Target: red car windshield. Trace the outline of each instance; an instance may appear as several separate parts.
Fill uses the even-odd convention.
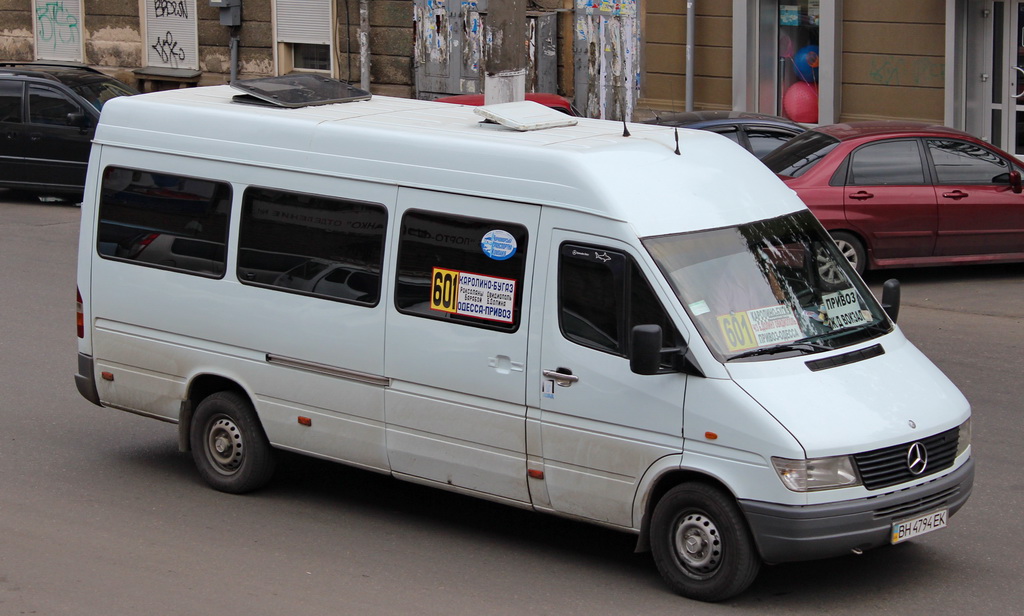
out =
[[[836,147],[839,143],[839,139],[814,131],[809,131],[797,136],[766,156],[762,161],[772,172],[783,176],[798,177],[807,171],[824,158],[826,154]]]

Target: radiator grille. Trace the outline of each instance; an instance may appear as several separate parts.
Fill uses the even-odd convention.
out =
[[[934,474],[950,467],[956,458],[959,430],[955,428],[942,433],[922,439],[858,454],[854,458],[865,486],[869,490],[880,489]],[[917,475],[911,472],[907,460],[909,449],[916,442],[923,444],[927,451],[927,464],[923,472]]]

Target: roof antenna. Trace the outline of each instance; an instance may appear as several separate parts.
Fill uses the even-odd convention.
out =
[[[625,119],[623,119],[623,132],[622,136],[625,137],[630,137],[631,135],[629,131]]]
[[[676,145],[674,153],[677,155],[681,155],[680,149],[679,148],[679,144],[678,127],[675,127],[674,131],[675,139],[675,145]]]

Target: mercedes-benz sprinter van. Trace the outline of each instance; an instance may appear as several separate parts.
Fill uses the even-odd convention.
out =
[[[551,513],[636,534],[673,590],[691,598],[716,601],[741,593],[763,564],[829,557],[905,541],[945,527],[972,491],[970,405],[953,384],[906,339],[894,322],[896,301],[884,310],[801,201],[752,155],[715,133],[569,117],[528,102],[477,108],[376,96],[325,79],[297,76],[116,98],[104,108],[90,159],[78,262],[78,389],[95,404],[177,423],[181,450],[190,450],[201,475],[217,490],[239,493],[259,488],[272,477],[276,449],[297,452],[523,508]]]

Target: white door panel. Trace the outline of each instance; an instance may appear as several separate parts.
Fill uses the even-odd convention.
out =
[[[398,230],[392,248],[399,283],[395,292],[396,301],[388,307],[384,373],[393,381],[385,399],[389,459],[393,472],[529,503],[525,457],[526,371],[528,316],[521,306],[528,306],[532,278],[533,248],[540,207],[403,188],[399,190]],[[509,317],[474,310],[488,303],[470,289],[471,285],[509,284]],[[437,295],[450,290],[433,284],[438,271],[455,275],[463,289],[458,304],[436,303]],[[517,238],[512,256],[481,246],[482,238],[488,233]]]
[[[677,373],[643,376],[632,373],[622,347],[616,351],[591,347],[568,338],[558,318],[565,298],[560,298],[559,263],[562,244],[598,247],[624,255],[638,256],[634,248],[603,238],[555,228],[545,246],[551,266],[546,286],[543,323],[533,325],[541,330],[541,365],[529,368],[542,374],[544,370],[573,375],[573,382],[541,377],[540,434],[545,485],[552,510],[631,528],[639,522],[632,519],[633,503],[641,477],[658,458],[682,451],[682,408],[687,376]],[[624,321],[617,337],[628,336]],[[594,301],[605,309],[603,298],[595,294]],[[607,288],[581,292],[608,293]],[[619,260],[632,272],[628,259]],[[640,276],[650,277],[640,266]],[[597,253],[598,263],[607,257]],[[634,280],[632,284],[643,284],[643,280]],[[602,339],[595,333],[592,340]]]

